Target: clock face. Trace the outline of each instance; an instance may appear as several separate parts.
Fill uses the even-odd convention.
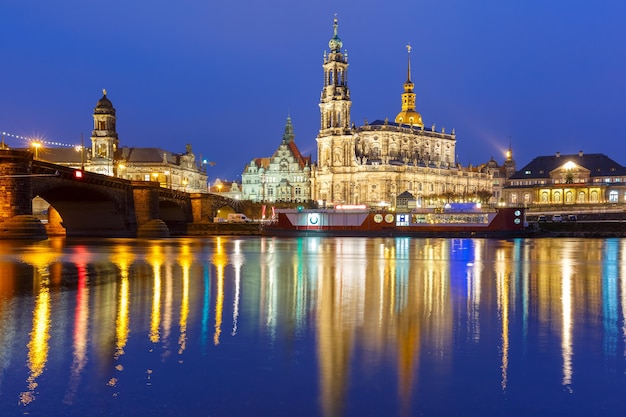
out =
[[[394,215],[389,213],[390,214],[386,214],[384,220],[388,223],[392,223],[394,220]]]
[[[375,223],[381,223],[383,221],[383,217],[382,214],[375,214],[374,219]]]

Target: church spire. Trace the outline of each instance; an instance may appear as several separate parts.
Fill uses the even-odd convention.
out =
[[[287,144],[293,142],[295,137],[294,131],[290,116],[288,116],[284,131],[283,138],[283,143]]]
[[[406,45],[408,55],[407,76],[407,80],[404,84],[404,92],[402,95],[402,110],[396,117],[395,122],[402,125],[403,124],[413,126],[418,126],[423,128],[424,126],[421,115],[415,110],[416,95],[413,91],[414,85],[411,79],[411,66],[410,55],[412,48],[410,44]]]
[[[321,121],[320,131],[331,129],[339,130],[345,132],[350,131],[350,109],[351,105],[350,96],[350,92],[348,86],[348,65],[347,52],[341,52],[343,44],[338,35],[338,21],[336,15],[333,22],[333,37],[329,40],[328,45],[330,50],[327,55],[325,51],[323,64],[324,74],[324,85],[322,90],[320,103]]]

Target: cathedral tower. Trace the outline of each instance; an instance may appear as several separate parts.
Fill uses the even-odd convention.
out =
[[[323,64],[324,80],[319,106],[321,115],[321,121],[320,130],[317,138],[318,150],[318,165],[332,175],[332,172],[351,166],[354,160],[354,152],[352,146],[353,139],[352,134],[350,116],[351,101],[348,85],[348,70],[347,52],[342,52],[343,43],[338,35],[338,21],[335,16],[333,27],[333,36],[328,43],[329,51],[325,51]]]
[[[331,134],[328,130],[332,129],[334,134],[340,134],[350,130],[350,109],[351,105],[350,96],[347,80],[347,53],[342,53],[341,50],[343,44],[341,40],[338,36],[338,22],[336,17],[334,20],[334,35],[328,43],[330,51],[328,54],[324,53],[324,61],[323,65],[324,73],[324,85],[322,90],[320,103],[321,119],[320,136]]]

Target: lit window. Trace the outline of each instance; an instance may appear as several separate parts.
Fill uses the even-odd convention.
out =
[[[613,190],[609,192],[609,202],[618,202],[618,192],[615,190]]]

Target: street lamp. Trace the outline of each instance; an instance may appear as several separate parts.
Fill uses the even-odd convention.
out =
[[[41,142],[35,141],[31,143],[33,144],[32,145],[35,149],[35,159],[38,159],[38,151],[41,146],[42,146]]]

